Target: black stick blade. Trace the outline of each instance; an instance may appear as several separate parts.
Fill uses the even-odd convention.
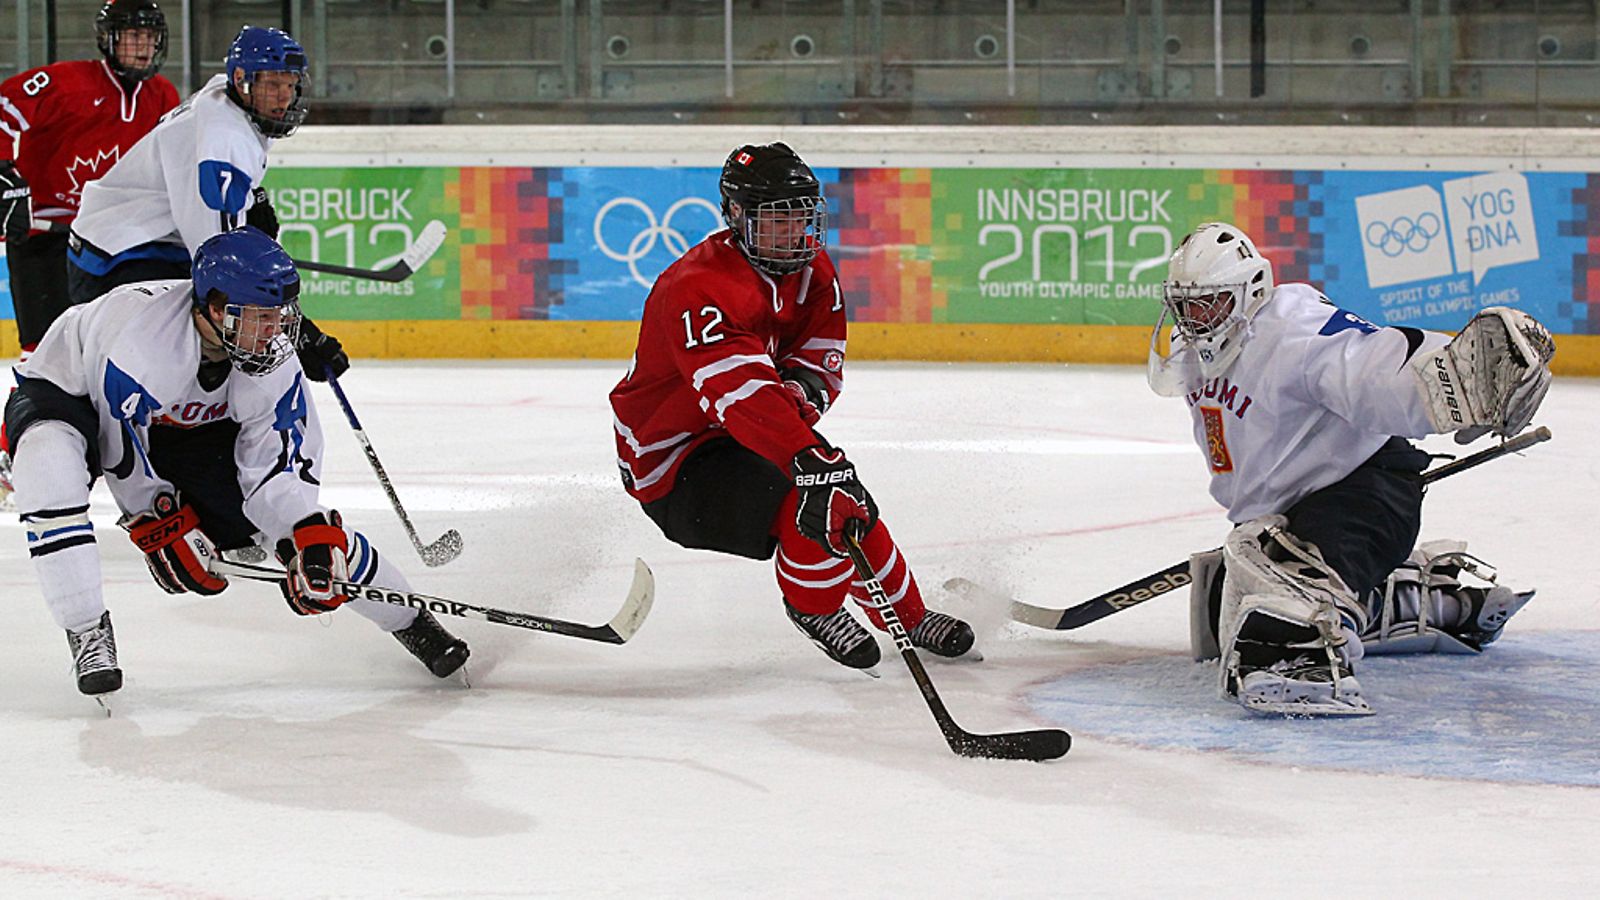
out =
[[[1040,762],[1061,758],[1071,749],[1071,737],[1067,732],[1057,729],[1043,729],[1030,731],[984,735],[963,732],[946,735],[950,748],[959,755],[971,758],[1008,759]]]

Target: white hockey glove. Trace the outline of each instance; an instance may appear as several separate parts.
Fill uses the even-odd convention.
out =
[[[1436,433],[1456,432],[1456,442],[1465,444],[1490,432],[1506,438],[1520,433],[1531,421],[1552,381],[1548,363],[1556,351],[1552,336],[1540,323],[1522,311],[1501,307],[1490,307],[1477,314],[1447,346],[1416,358],[1411,364]]]

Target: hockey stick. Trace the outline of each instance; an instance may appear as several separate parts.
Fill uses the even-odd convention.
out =
[[[426,565],[432,567],[444,565],[459,556],[463,548],[462,536],[452,527],[431,544],[423,545],[392,484],[372,445],[359,422],[353,408],[332,371],[329,367],[326,371],[328,383],[331,387],[386,495],[405,528],[412,543]]]
[[[1078,628],[1115,613],[1190,584],[1189,561],[1185,560],[1063,610],[1045,608],[1018,601],[1011,601],[1011,618],[1022,623],[1049,630],[1068,630]],[[1494,446],[1424,472],[1423,481],[1428,484],[1509,454],[1519,452],[1551,438],[1549,427],[1542,426]],[[982,589],[966,579],[955,578],[946,582],[945,588],[962,592],[972,592]]]
[[[292,260],[296,267],[303,270],[391,283],[404,281],[420,269],[442,245],[446,235],[446,226],[438,220],[430,220],[416,240],[395,263],[381,270],[367,269],[296,259]]]
[[[296,259],[292,260],[297,269],[391,283],[404,281],[421,268],[442,245],[447,233],[446,227],[440,220],[430,220],[414,243],[404,251],[399,260],[385,268],[380,270],[341,266],[335,264]],[[32,228],[53,233],[65,233],[70,231],[70,225],[50,220],[32,219]]]
[[[930,679],[903,625],[860,547],[858,522],[851,522],[845,536],[846,548],[858,576],[885,622],[886,626],[952,751],[966,757],[1044,761],[1059,758],[1067,753],[1071,745],[1071,736],[1063,730],[1050,729],[994,734],[976,734],[963,730],[951,717]]]
[[[334,582],[338,589],[354,599],[425,609],[434,613],[484,621],[605,643],[624,644],[636,634],[652,607],[654,591],[653,575],[643,560],[636,560],[633,580],[623,606],[605,625],[588,625],[527,613],[484,607],[446,598],[391,590],[344,581]],[[286,575],[282,569],[218,559],[210,564],[210,570],[216,574],[264,582],[281,583]]]

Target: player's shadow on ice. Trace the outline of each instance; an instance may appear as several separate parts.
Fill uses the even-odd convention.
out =
[[[482,802],[469,795],[470,773],[458,755],[414,733],[447,710],[432,692],[398,699],[329,719],[285,721],[266,715],[204,715],[182,733],[148,736],[135,720],[121,714],[91,723],[79,736],[79,757],[85,764],[122,774],[196,786],[257,802],[304,809],[383,814],[425,831],[468,837],[531,833],[537,821],[526,813]]]

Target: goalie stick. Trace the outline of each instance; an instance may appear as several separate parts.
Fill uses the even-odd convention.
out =
[[[457,529],[449,529],[431,544],[424,545],[403,506],[394,487],[337,379],[329,366],[326,370],[326,378],[392,507],[401,521],[414,547],[425,564],[430,567],[441,566],[455,559],[463,550],[463,540]]]
[[[852,522],[847,529],[845,540],[846,548],[857,574],[884,622],[952,751],[965,757],[1045,761],[1061,757],[1070,750],[1071,736],[1064,730],[1050,729],[992,734],[977,734],[963,730],[952,718],[931,681],[903,625],[860,547],[858,536],[859,522]]]
[[[293,259],[295,266],[302,270],[393,283],[406,280],[423,266],[442,245],[447,233],[447,227],[439,220],[430,220],[415,241],[404,251],[396,262],[382,269],[372,269],[343,266],[315,261]],[[64,223],[50,220],[32,219],[32,228],[53,233],[68,233],[71,227]]]
[[[1185,560],[1065,609],[1050,609],[1012,600],[1010,611],[1011,617],[1018,622],[1049,630],[1069,630],[1079,628],[1110,615],[1190,584],[1189,561]],[[1551,438],[1549,427],[1541,426],[1491,447],[1423,472],[1424,483],[1428,484],[1509,454],[1519,452]],[[953,577],[944,584],[947,589],[964,594],[985,594],[987,590],[967,579]]]
[[[633,580],[623,606],[608,622],[602,625],[588,625],[532,614],[475,605],[456,600],[410,592],[403,592],[345,581],[335,581],[336,586],[352,598],[429,610],[436,614],[472,619],[611,644],[624,644],[637,633],[653,604],[654,586],[653,575],[645,562],[636,559]],[[215,560],[209,566],[214,574],[263,582],[282,583],[285,572],[276,568],[226,560]]]

